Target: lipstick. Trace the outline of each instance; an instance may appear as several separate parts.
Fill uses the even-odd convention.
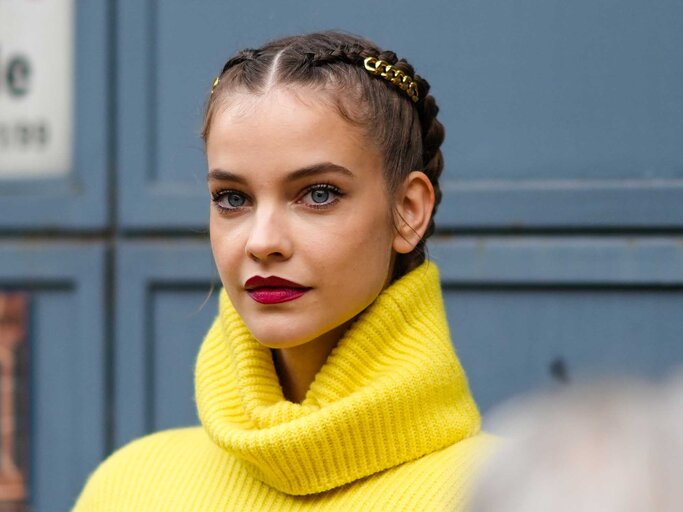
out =
[[[263,304],[274,304],[286,302],[294,300],[305,294],[310,288],[288,280],[275,276],[266,277],[254,276],[246,281],[245,288],[250,297],[257,302]]]

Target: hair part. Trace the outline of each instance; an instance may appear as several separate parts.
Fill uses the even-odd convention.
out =
[[[231,94],[240,93],[263,95],[275,87],[302,86],[316,92],[348,122],[364,130],[366,137],[375,144],[383,158],[384,171],[390,197],[394,196],[400,186],[411,171],[420,170],[427,175],[435,190],[435,204],[427,230],[412,252],[397,255],[393,278],[399,277],[425,261],[425,241],[434,231],[434,215],[441,198],[441,193],[438,180],[443,169],[443,159],[440,147],[444,138],[444,126],[436,119],[438,108],[434,99],[429,93],[429,83],[415,74],[413,67],[404,59],[398,59],[393,52],[383,51],[372,42],[354,35],[333,31],[287,37],[273,41],[258,49],[246,49],[239,51],[226,62],[219,76],[219,81],[208,100],[201,134],[205,144],[208,139],[212,121],[217,111],[227,105]],[[417,84],[419,99],[416,103],[401,89],[381,78],[370,74],[364,67],[363,60],[371,56],[383,60],[412,77]]]

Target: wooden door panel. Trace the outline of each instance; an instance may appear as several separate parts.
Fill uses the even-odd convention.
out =
[[[119,212],[123,227],[130,230],[186,228],[203,229],[206,225],[205,163],[199,133],[203,105],[212,80],[233,50],[260,44],[279,35],[337,28],[363,34],[411,59],[419,72],[431,81],[447,131],[445,144],[444,203],[438,217],[440,228],[491,229],[671,228],[683,226],[683,150],[678,137],[683,130],[683,68],[672,66],[683,43],[680,21],[683,17],[683,5],[670,2],[653,7],[650,2],[631,0],[615,3],[584,0],[560,4],[540,1],[469,3],[430,0],[416,8],[414,2],[363,2],[359,0],[313,7],[297,2],[160,2],[125,0],[120,2],[119,49],[120,82],[118,127],[122,137],[119,152],[123,184]]]
[[[105,247],[98,243],[11,242],[0,240],[0,289],[23,292],[29,300],[29,354],[28,369],[30,377],[30,470],[29,483],[30,503],[33,510],[68,510],[72,505],[86,478],[106,453],[108,418],[105,402],[107,398],[106,334],[105,329]]]
[[[683,306],[683,245],[679,239],[654,238],[461,237],[456,239],[442,239],[430,245],[430,252],[440,266],[453,342],[467,372],[478,403],[484,411],[504,400],[524,392],[601,375],[627,375],[654,379],[683,367],[683,323],[680,316]]]
[[[213,263],[208,241],[177,241],[149,242],[123,242],[117,249],[116,281],[115,376],[115,410],[116,418],[115,447],[147,433],[159,429],[198,424],[194,408],[193,363],[201,341],[217,311],[216,296],[210,292],[219,282]]]

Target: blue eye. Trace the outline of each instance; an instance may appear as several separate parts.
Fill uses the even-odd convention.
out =
[[[329,198],[330,194],[329,190],[321,189],[318,189],[311,191],[311,198],[313,202],[319,204],[327,202]]]
[[[226,198],[229,205],[234,208],[238,208],[244,205],[245,199],[243,195],[234,192],[230,192],[226,194]]]
[[[331,206],[332,204],[336,203],[343,194],[337,187],[329,184],[319,184],[309,187],[306,191],[302,201],[309,206],[314,208]]]
[[[233,190],[223,190],[211,195],[212,199],[218,209],[229,212],[234,210],[238,210],[247,205],[247,198],[243,193]]]

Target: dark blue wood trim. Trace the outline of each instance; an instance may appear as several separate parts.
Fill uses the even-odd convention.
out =
[[[219,286],[220,280],[214,266],[208,242],[176,242],[161,241],[157,242],[124,242],[118,248],[116,262],[116,308],[117,312],[115,340],[115,412],[116,422],[114,445],[118,447],[149,432],[151,422],[150,417],[153,406],[150,394],[154,379],[150,344],[154,342],[149,328],[152,314],[149,297],[152,290],[157,287],[193,287],[209,289],[212,282]],[[136,313],[121,317],[123,311]]]
[[[75,11],[75,34],[74,121],[74,168],[68,176],[60,178],[2,181],[0,199],[0,230],[12,231],[41,230],[93,230],[103,228],[108,220],[107,175],[109,136],[110,132],[107,119],[111,74],[108,58],[108,37],[110,26],[108,0],[93,0],[86,2],[78,2]]]
[[[470,236],[466,237],[437,238],[429,243],[429,255],[439,264],[443,284],[450,287],[467,286],[595,286],[604,287],[683,286],[683,238],[635,237],[631,238],[613,237],[485,237]]]
[[[634,228],[642,230],[683,228],[683,181],[677,180],[652,182],[639,180],[606,183],[586,181],[560,182],[502,182],[463,183],[446,182],[443,186],[443,198],[436,220],[438,229],[523,229],[610,228],[624,230]]]

